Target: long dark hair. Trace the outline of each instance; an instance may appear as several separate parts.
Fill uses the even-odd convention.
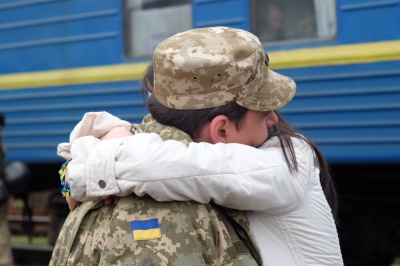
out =
[[[248,110],[234,103],[230,104],[224,107],[212,108],[201,110],[175,110],[161,105],[154,97],[150,97],[149,101],[147,101],[149,93],[153,93],[153,81],[154,77],[152,64],[150,64],[141,83],[142,94],[146,104],[154,117],[158,122],[178,128],[188,134],[195,139],[200,132],[201,128],[214,117],[219,114],[225,114],[231,121],[235,121],[236,128],[239,128],[240,124]],[[279,120],[277,124],[269,129],[269,138],[276,136],[279,140],[281,144],[287,164],[292,171],[297,171],[298,167],[297,160],[291,138],[297,138],[306,141],[314,151],[315,155],[314,165],[320,169],[320,180],[322,188],[332,213],[334,219],[337,223],[337,217],[338,203],[336,191],[327,160],[314,142],[302,134],[288,123],[278,111],[275,111]],[[193,121],[197,121],[195,124]]]
[[[239,130],[241,125],[244,120],[248,110],[234,102],[222,106],[211,108],[192,110],[181,110],[169,108],[160,103],[152,94],[148,101],[148,109],[153,118],[160,123],[177,128],[188,134],[193,140],[197,140],[200,137],[202,129],[218,115],[225,115],[230,121],[234,122],[236,129]]]
[[[143,78],[142,79],[140,84],[141,86],[141,92],[143,101],[147,107],[148,109],[148,104],[149,94],[153,93],[154,81],[154,77],[153,66],[151,63],[147,68]]]
[[[302,134],[299,134],[299,130],[297,130],[290,125],[278,111],[275,111],[278,117],[279,121],[275,126],[269,129],[269,138],[276,136],[279,140],[281,144],[284,154],[285,158],[290,169],[296,171],[298,170],[297,159],[294,150],[293,144],[290,138],[296,138],[301,139],[308,143],[314,151],[315,155],[314,165],[320,169],[320,173],[319,175],[322,188],[328,203],[331,209],[332,214],[335,221],[337,222],[338,200],[335,186],[327,160],[314,142]]]

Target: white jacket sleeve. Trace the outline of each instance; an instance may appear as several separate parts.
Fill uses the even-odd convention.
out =
[[[104,198],[115,193],[121,197],[133,192],[140,196],[147,194],[159,201],[177,200],[182,201],[193,200],[203,203],[207,203],[211,200],[223,206],[237,209],[263,211],[271,213],[288,211],[296,206],[303,196],[304,188],[306,184],[304,178],[300,178],[296,172],[290,172],[287,166],[280,145],[270,145],[262,150],[239,144],[224,144],[192,143],[188,147],[177,141],[162,141],[158,135],[142,133],[134,136],[120,139],[108,140],[96,143],[91,138],[84,138],[76,140],[73,145],[74,155],[79,160],[73,160],[69,165],[71,189],[74,198],[83,201]]]
[[[88,136],[94,136],[95,138],[99,138],[107,133],[112,129],[119,126],[125,126],[127,127],[131,125],[129,122],[120,119],[106,112],[89,112],[85,113],[82,119],[75,127],[71,133],[69,143],[60,143],[57,148],[57,154],[65,159],[71,158],[71,144],[77,139],[81,137]]]

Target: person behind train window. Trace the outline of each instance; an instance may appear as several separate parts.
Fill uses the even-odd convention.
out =
[[[100,165],[115,165],[116,181],[122,195],[133,191],[140,196],[146,193],[159,200],[196,200],[200,202],[208,202],[212,200],[227,207],[249,210],[250,225],[263,259],[263,265],[313,265],[318,264],[343,265],[337,234],[333,220],[336,214],[336,198],[334,188],[325,159],[311,140],[299,134],[277,113],[271,111],[268,116],[281,118],[277,124],[272,123],[269,128],[269,140],[260,147],[265,153],[262,159],[255,154],[247,154],[244,146],[236,151],[234,147],[224,147],[224,152],[220,152],[221,146],[207,146],[196,149],[196,145],[192,143],[187,151],[184,145],[179,145],[163,143],[161,139],[146,140],[146,136],[135,142],[134,137],[115,144],[118,149],[119,156],[106,158],[102,161],[97,159],[84,163],[85,152],[77,154],[80,168],[94,169],[91,165],[104,169]],[[174,124],[169,118],[178,117],[179,112],[172,111],[157,102],[157,90],[155,95],[150,97],[150,112],[165,124]],[[151,65],[142,83],[152,93]],[[103,192],[93,187],[87,187],[83,194],[74,196],[98,195]],[[101,174],[109,171],[99,170],[98,174],[85,176],[91,180],[97,179],[107,180],[107,176]],[[75,188],[82,192],[82,186],[89,180],[72,180],[72,192],[76,181],[79,185]],[[88,150],[93,139],[82,140],[72,145],[83,145]],[[97,158],[95,154],[108,154],[107,149],[87,153],[92,159]],[[97,114],[96,121],[107,120],[107,114]],[[197,171],[193,171],[197,163],[202,166]],[[287,228],[280,228],[279,222],[285,223]],[[84,118],[84,124],[93,124]],[[292,241],[288,241],[282,235],[287,235]],[[226,155],[230,159],[230,163],[226,164]],[[107,137],[113,137],[113,129]],[[116,128],[119,137],[121,128]],[[260,165],[260,169],[251,164]],[[165,173],[161,178],[158,173]],[[91,198],[80,198],[85,201]],[[314,238],[310,243],[309,237]],[[309,227],[313,228],[312,234]]]
[[[274,0],[268,0],[265,4],[265,6],[261,5],[260,12],[261,23],[259,25],[260,29],[260,33],[259,37],[262,42],[268,42],[281,41],[286,39],[286,36],[283,24],[285,17],[285,9],[284,5],[280,1]]]
[[[5,179],[5,173],[6,151],[5,146],[2,140],[2,131],[5,124],[5,116],[0,113],[0,191],[2,202],[0,202],[0,262],[0,266],[8,266],[13,265],[13,258],[11,246],[11,239],[10,232],[8,224],[7,215],[7,210],[12,204],[13,198],[10,194],[9,188],[6,184]]]

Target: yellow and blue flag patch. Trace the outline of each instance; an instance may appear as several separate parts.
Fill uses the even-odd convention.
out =
[[[143,220],[131,221],[131,229],[134,241],[141,240],[150,240],[154,239],[161,238],[161,228],[160,226],[157,218],[152,219],[148,220]]]

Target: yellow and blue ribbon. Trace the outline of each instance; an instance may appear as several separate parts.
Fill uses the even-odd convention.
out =
[[[71,197],[71,191],[69,183],[65,180],[66,169],[68,164],[71,160],[72,159],[68,159],[67,161],[63,163],[59,171],[59,172],[61,183],[62,188],[61,193],[64,197]]]

